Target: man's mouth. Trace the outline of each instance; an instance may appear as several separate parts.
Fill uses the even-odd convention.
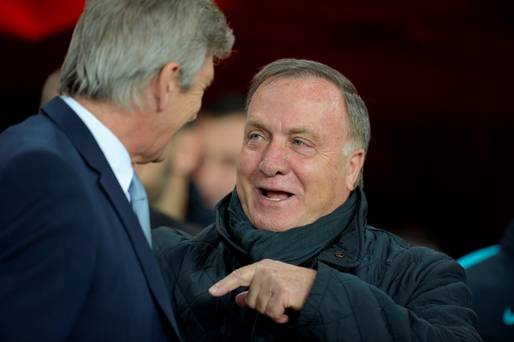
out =
[[[277,202],[286,200],[293,196],[293,194],[285,191],[277,190],[273,190],[262,188],[258,188],[259,192],[263,196],[268,200]]]

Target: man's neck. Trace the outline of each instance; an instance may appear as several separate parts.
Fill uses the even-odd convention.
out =
[[[127,150],[131,158],[133,164],[140,162],[141,157],[139,156],[138,149],[141,145],[141,139],[144,135],[144,122],[140,119],[143,117],[138,110],[131,111],[112,104],[113,103],[95,101],[81,97],[72,97],[100,121],[104,125],[120,140]]]

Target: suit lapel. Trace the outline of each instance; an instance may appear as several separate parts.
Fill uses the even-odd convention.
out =
[[[166,292],[163,280],[154,257],[137,219],[114,174],[100,148],[86,126],[65,102],[56,97],[42,108],[42,112],[60,127],[80,153],[88,165],[99,173],[99,184],[115,209],[125,228],[144,273],[149,287],[154,297],[174,328],[175,332],[179,332],[178,325],[170,307],[170,301]]]
[[[115,207],[123,223],[146,277],[149,286],[157,302],[158,302],[178,334],[178,325],[170,307],[170,301],[166,292],[163,280],[152,252],[136,217],[120,186],[115,178],[113,182],[113,176],[102,174],[99,181],[101,186],[104,190],[113,206]]]

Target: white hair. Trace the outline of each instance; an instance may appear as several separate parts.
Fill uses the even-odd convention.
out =
[[[158,74],[164,65],[172,60],[181,66],[181,86],[186,89],[191,85],[196,74],[200,69],[208,55],[221,59],[229,55],[234,41],[232,30],[228,27],[224,15],[211,0],[89,0],[76,26],[62,69],[60,92],[64,94],[81,96],[95,100],[108,101],[128,109],[138,105],[142,91],[153,77]]]

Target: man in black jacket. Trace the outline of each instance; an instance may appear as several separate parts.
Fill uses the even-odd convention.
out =
[[[157,230],[155,236],[156,251],[184,337],[190,340],[284,340],[367,341],[481,341],[475,329],[476,319],[471,307],[471,294],[464,282],[464,271],[451,258],[426,248],[412,247],[394,235],[367,225],[367,206],[361,183],[361,173],[370,137],[367,109],[352,83],[337,71],[323,64],[305,60],[285,59],[268,64],[255,76],[248,95],[245,136],[240,156],[236,189],[218,204],[216,222],[191,240],[184,239],[170,230]]]

